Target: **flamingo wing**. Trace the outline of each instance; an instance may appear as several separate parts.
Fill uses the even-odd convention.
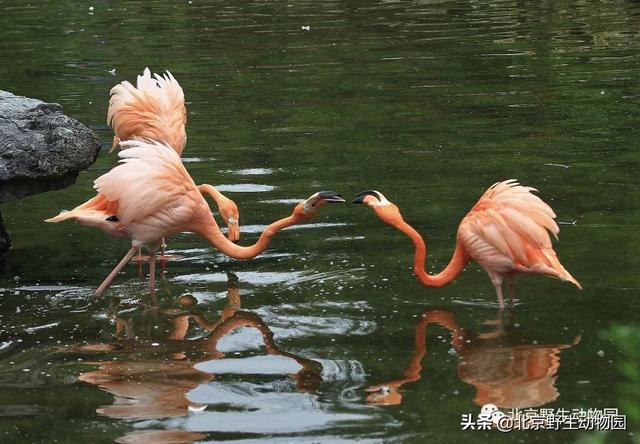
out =
[[[551,207],[534,194],[535,188],[522,186],[514,179],[493,184],[479,200],[461,222],[458,236],[471,256],[489,272],[501,275],[514,271],[529,273],[538,273],[550,275],[569,281],[580,287],[580,285],[560,263],[553,248],[549,232],[557,238],[559,227],[554,220],[556,216]]]
[[[183,89],[169,71],[162,75],[156,74],[152,76],[149,69],[145,68],[143,74],[137,77],[137,86],[133,86],[130,82],[124,81],[112,88],[108,109],[107,122],[114,129],[115,133],[112,150],[118,145],[120,141],[136,138],[146,138],[166,142],[181,155],[186,143],[186,126],[187,116]]]
[[[133,140],[122,142],[124,150],[119,152],[120,164],[94,181],[94,189],[109,202],[117,202],[117,215],[121,224],[125,226],[135,221],[139,221],[151,215],[158,218],[162,215],[171,219],[173,225],[185,222],[191,217],[191,210],[194,206],[194,198],[200,203],[204,202],[195,184],[183,165],[176,151],[166,144],[154,141]]]

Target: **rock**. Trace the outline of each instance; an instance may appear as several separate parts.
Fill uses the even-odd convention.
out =
[[[74,183],[80,171],[90,166],[96,160],[100,147],[99,139],[90,129],[76,120],[63,114],[62,105],[19,96],[0,90],[0,203],[11,201],[42,192],[66,187]],[[10,245],[9,238],[0,221],[0,258],[4,256]]]
[[[100,146],[97,136],[88,128],[76,120],[63,114],[61,105],[43,102],[39,100],[14,95],[8,92],[0,91],[0,202],[16,200],[26,196],[50,190],[63,188],[73,184],[80,171],[90,166],[96,159]]]
[[[6,232],[3,223],[2,216],[0,213],[0,261],[2,261],[6,256],[11,247],[11,242],[9,234]]]

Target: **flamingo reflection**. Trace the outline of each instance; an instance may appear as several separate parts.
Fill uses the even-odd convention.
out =
[[[560,352],[579,343],[582,337],[578,336],[569,344],[558,344],[518,343],[513,334],[507,332],[506,328],[512,321],[506,322],[504,312],[499,309],[497,320],[489,323],[495,326],[495,330],[487,333],[475,333],[465,329],[459,325],[451,311],[442,309],[425,311],[415,328],[415,351],[402,378],[371,386],[366,389],[370,393],[367,398],[368,403],[382,405],[397,405],[402,402],[403,396],[400,390],[406,384],[417,381],[421,378],[422,367],[421,363],[427,352],[426,335],[427,326],[435,324],[451,332],[451,345],[459,357],[458,368],[458,376],[462,381],[475,387],[476,395],[473,401],[476,405],[494,404],[502,408],[521,408],[541,406],[555,400],[559,394],[555,386],[555,382],[560,363]]]
[[[235,276],[231,275],[229,280],[226,303],[218,320],[211,321],[199,311],[196,298],[191,295],[183,295],[177,298],[178,307],[166,310],[150,309],[144,310],[136,317],[126,319],[116,314],[117,306],[108,310],[115,324],[115,335],[117,340],[110,344],[98,344],[75,347],[75,352],[107,352],[109,357],[95,363],[99,368],[79,375],[80,380],[99,387],[115,396],[115,403],[97,408],[99,414],[113,418],[128,419],[154,419],[183,416],[192,411],[202,410],[207,406],[191,402],[187,396],[190,391],[216,377],[212,372],[197,370],[196,365],[224,358],[225,354],[218,349],[219,342],[234,331],[246,326],[259,332],[267,355],[289,358],[297,363],[296,372],[287,375],[295,382],[297,391],[315,393],[322,381],[321,375],[322,367],[317,361],[306,359],[280,349],[275,342],[273,332],[256,313],[241,310],[241,298],[237,288]],[[146,432],[137,432],[122,438],[120,442],[149,442]],[[144,340],[162,328],[157,328],[159,319],[168,326],[163,335],[167,340]],[[189,335],[200,334],[201,338],[187,340]],[[170,430],[166,433],[187,433],[180,430]],[[203,435],[195,434],[192,440],[201,439]]]

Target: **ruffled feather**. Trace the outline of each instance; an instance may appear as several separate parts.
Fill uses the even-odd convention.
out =
[[[187,116],[183,91],[179,84],[169,71],[162,75],[156,74],[152,76],[149,69],[145,68],[143,74],[137,77],[137,87],[125,80],[111,89],[111,95],[108,108],[107,123],[115,130],[115,135],[112,150],[116,148],[121,141],[139,138],[147,138],[165,142],[181,154],[186,144],[186,126]]]
[[[471,256],[484,267],[498,274],[510,271],[532,272],[549,274],[571,282],[581,288],[579,283],[560,263],[553,248],[549,233],[557,237],[559,228],[554,219],[556,215],[550,207],[533,193],[534,188],[521,186],[516,180],[512,179],[492,185],[483,195],[461,222],[459,236]]]

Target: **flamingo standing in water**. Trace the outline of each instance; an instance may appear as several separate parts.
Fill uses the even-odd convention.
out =
[[[164,237],[186,231],[193,232],[202,236],[223,253],[237,259],[250,259],[264,251],[277,231],[289,226],[310,221],[326,202],[345,202],[337,193],[324,191],[314,194],[304,202],[295,207],[292,214],[267,226],[256,243],[247,247],[237,245],[226,238],[222,233],[202,195],[182,163],[176,151],[167,145],[156,141],[129,140],[120,142],[124,149],[118,153],[122,163],[94,181],[98,195],[70,211],[64,211],[44,222],[58,222],[70,219],[75,220],[82,224],[99,228],[113,236],[130,238],[133,244],[131,248],[94,293],[97,297],[107,288],[118,273],[141,247],[145,246],[150,251],[150,291],[155,295],[155,267],[156,253]]]
[[[502,284],[505,278],[509,281],[510,296],[513,302],[513,280],[518,273],[550,275],[572,283],[581,289],[579,282],[561,265],[552,246],[549,231],[557,237],[559,228],[554,220],[555,214],[551,208],[531,191],[538,191],[533,188],[519,185],[514,179],[493,184],[484,194],[460,223],[457,234],[456,247],[452,258],[444,270],[436,275],[429,275],[424,268],[427,254],[426,245],[421,235],[412,227],[404,221],[398,207],[386,199],[380,192],[372,190],[359,193],[353,202],[364,204],[372,208],[381,220],[406,234],[413,241],[415,248],[414,271],[419,281],[425,286],[441,287],[453,281],[470,260],[475,260],[488,274],[495,289],[499,306],[504,307]]]
[[[186,145],[187,138],[186,129],[187,115],[183,90],[177,81],[168,70],[165,75],[154,74],[152,78],[149,68],[145,68],[142,75],[137,76],[137,87],[125,80],[111,89],[107,118],[107,122],[115,131],[111,152],[121,145],[121,141],[144,138],[166,143],[181,155]],[[216,203],[222,218],[228,228],[228,239],[235,242],[240,238],[239,212],[236,204],[211,185],[204,184],[198,187],[202,194],[209,194]]]

